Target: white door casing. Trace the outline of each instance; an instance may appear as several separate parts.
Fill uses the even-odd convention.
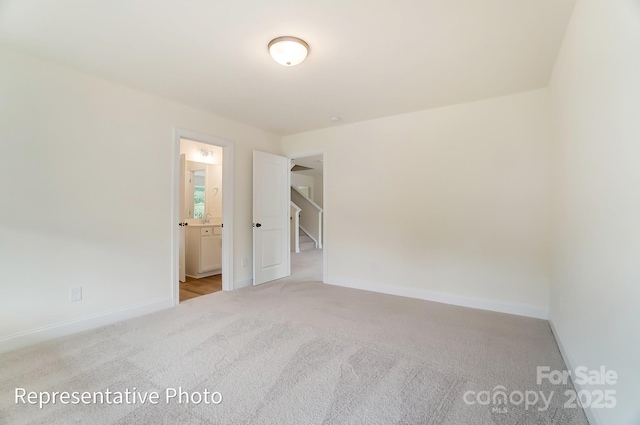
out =
[[[180,229],[179,230],[179,278],[180,282],[186,282],[186,265],[185,267],[186,259],[185,255],[186,249],[186,230],[183,225],[185,221],[185,202],[186,160],[186,154],[180,154],[180,161],[179,206]]]
[[[253,284],[257,285],[290,275],[289,224],[290,218],[290,162],[289,158],[257,151],[253,151]]]

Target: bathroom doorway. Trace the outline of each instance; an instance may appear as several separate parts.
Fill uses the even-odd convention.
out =
[[[232,174],[229,170],[233,153],[233,147],[231,143],[211,137],[197,134],[183,130],[176,130],[176,175],[174,181],[174,215],[178,225],[174,232],[174,255],[175,261],[173,285],[174,304],[222,290],[232,290],[232,229],[233,208],[232,195]]]

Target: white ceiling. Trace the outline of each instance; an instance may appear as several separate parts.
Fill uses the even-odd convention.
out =
[[[336,125],[329,120],[335,113],[346,123],[514,93],[546,86],[575,0],[243,0],[225,1],[199,0],[182,1],[170,0],[0,0],[0,44],[72,67],[267,130],[287,134]],[[297,67],[285,68],[271,59],[266,48],[270,40],[286,34],[306,39],[312,49],[306,61]]]

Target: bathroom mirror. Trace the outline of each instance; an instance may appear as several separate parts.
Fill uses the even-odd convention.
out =
[[[206,170],[193,170],[194,196],[194,200],[193,217],[189,218],[204,219],[206,214],[205,209],[205,202],[206,192],[205,188],[206,184]]]
[[[206,175],[206,165],[191,161],[187,161],[185,173],[185,204],[184,216],[189,219],[204,219],[206,216]]]
[[[193,161],[186,161],[185,180],[185,207],[184,216],[189,219],[195,219],[208,220],[214,224],[221,222],[222,218],[222,198],[220,188],[221,188],[222,172],[220,165],[206,164]]]

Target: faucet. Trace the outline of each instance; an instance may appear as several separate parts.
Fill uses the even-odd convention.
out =
[[[204,224],[210,224],[211,213],[207,213],[205,217]]]

